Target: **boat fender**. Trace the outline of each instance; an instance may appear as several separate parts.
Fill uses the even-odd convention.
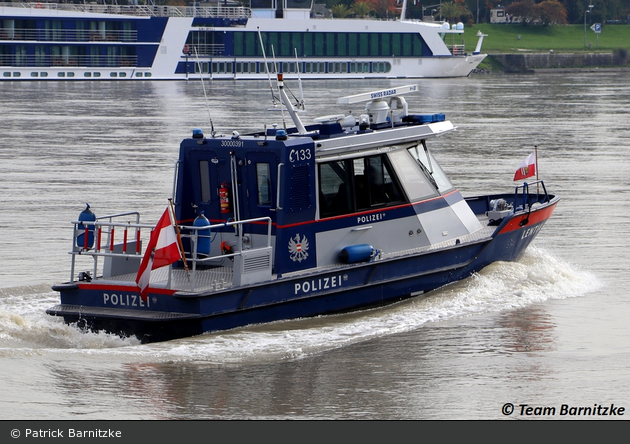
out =
[[[219,190],[220,210],[222,214],[230,213],[230,209],[229,194],[227,186],[227,182],[223,182],[220,187]]]
[[[197,230],[198,239],[197,242],[197,254],[201,256],[209,256],[211,244],[210,229],[200,229],[204,227],[208,227],[211,225],[209,221],[205,216],[203,210],[200,215],[193,221],[193,226],[201,228]]]
[[[79,223],[77,226],[77,231],[76,244],[78,248],[85,249],[89,249],[93,247],[94,241],[94,228],[95,228],[93,224],[87,224]],[[90,204],[86,203],[86,207],[80,214],[78,220],[81,222],[92,222],[96,221],[96,217],[90,208]],[[87,229],[87,239],[86,236],[86,227]]]
[[[376,252],[372,246],[368,244],[359,244],[346,247],[340,252],[339,257],[342,263],[353,263],[364,262],[368,261],[372,259]]]

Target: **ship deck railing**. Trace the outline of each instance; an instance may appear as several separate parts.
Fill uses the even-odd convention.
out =
[[[137,30],[97,30],[75,29],[47,29],[27,28],[5,27],[0,28],[0,40],[23,41],[54,42],[137,42]]]
[[[447,45],[453,56],[465,56],[466,54],[465,45],[463,44],[454,44],[452,45]]]
[[[194,60],[198,56],[219,56],[224,54],[225,48],[225,44],[192,44],[188,46],[188,52],[183,52],[181,57],[190,57]]]
[[[191,226],[181,225],[177,227],[179,245],[183,247],[185,241],[189,248],[183,252],[185,257],[177,268],[171,267],[155,270],[151,274],[151,285],[161,282],[165,272],[168,289],[170,285],[172,275],[179,276],[184,272],[186,276],[184,288],[178,284],[177,288],[194,291],[200,286],[207,288],[224,288],[233,284],[242,285],[261,280],[271,280],[272,266],[272,222],[270,216],[239,221],[232,221],[204,226]],[[154,225],[140,223],[140,214],[135,211],[97,217],[95,221],[73,221],[74,228],[70,277],[70,282],[92,280],[92,276],[104,281],[135,281],[136,276],[143,256],[143,244],[148,245]],[[209,244],[220,231],[231,233],[233,229],[236,241],[232,251],[221,251],[214,255],[205,255],[198,252],[201,241],[206,238]],[[247,225],[257,225],[266,224],[266,233],[261,240],[257,240],[258,247],[244,246],[244,230]],[[91,270],[81,272],[75,275],[79,260],[85,257],[92,259]],[[231,262],[231,267],[220,266],[227,261]]]
[[[205,7],[186,7],[159,5],[112,5],[51,3],[42,1],[40,2],[28,2],[18,3],[4,2],[0,3],[0,7],[14,7],[32,9],[40,9],[94,13],[139,16],[166,17],[214,17],[238,19],[251,17],[251,12],[250,8],[239,6],[230,7],[221,5]]]
[[[0,29],[0,40],[34,41],[69,42],[137,42],[137,30],[92,30],[70,29],[44,29],[26,28],[4,27]]]

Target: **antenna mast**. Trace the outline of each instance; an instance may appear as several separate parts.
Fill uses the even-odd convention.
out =
[[[215,134],[215,131],[210,111],[210,109],[204,81],[203,80],[203,74],[200,63],[198,54],[197,49],[198,48],[194,47],[198,68],[199,68],[200,78],[204,94],[204,95],[206,106],[208,112],[210,125],[211,127],[211,134],[214,138]]]

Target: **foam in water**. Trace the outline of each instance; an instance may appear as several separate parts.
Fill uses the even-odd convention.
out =
[[[530,247],[519,262],[497,262],[469,278],[434,291],[424,298],[415,298],[384,308],[341,315],[271,323],[160,343],[142,345],[134,338],[124,339],[104,333],[82,332],[72,326],[65,325],[61,319],[46,315],[45,310],[59,301],[56,293],[51,291],[49,286],[24,287],[0,289],[0,354],[21,354],[31,353],[60,355],[85,354],[107,355],[116,359],[152,362],[182,361],[215,364],[241,363],[295,359],[379,337],[414,330],[429,322],[435,322],[480,314],[521,308],[548,300],[581,296],[596,289],[601,285],[595,276],[558,259],[541,249]]]

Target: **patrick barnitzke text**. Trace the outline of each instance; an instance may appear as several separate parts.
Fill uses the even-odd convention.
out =
[[[122,438],[122,432],[118,430],[104,429],[83,430],[73,429],[71,428],[66,430],[58,429],[30,429],[26,428],[24,432],[24,437],[33,438]]]

